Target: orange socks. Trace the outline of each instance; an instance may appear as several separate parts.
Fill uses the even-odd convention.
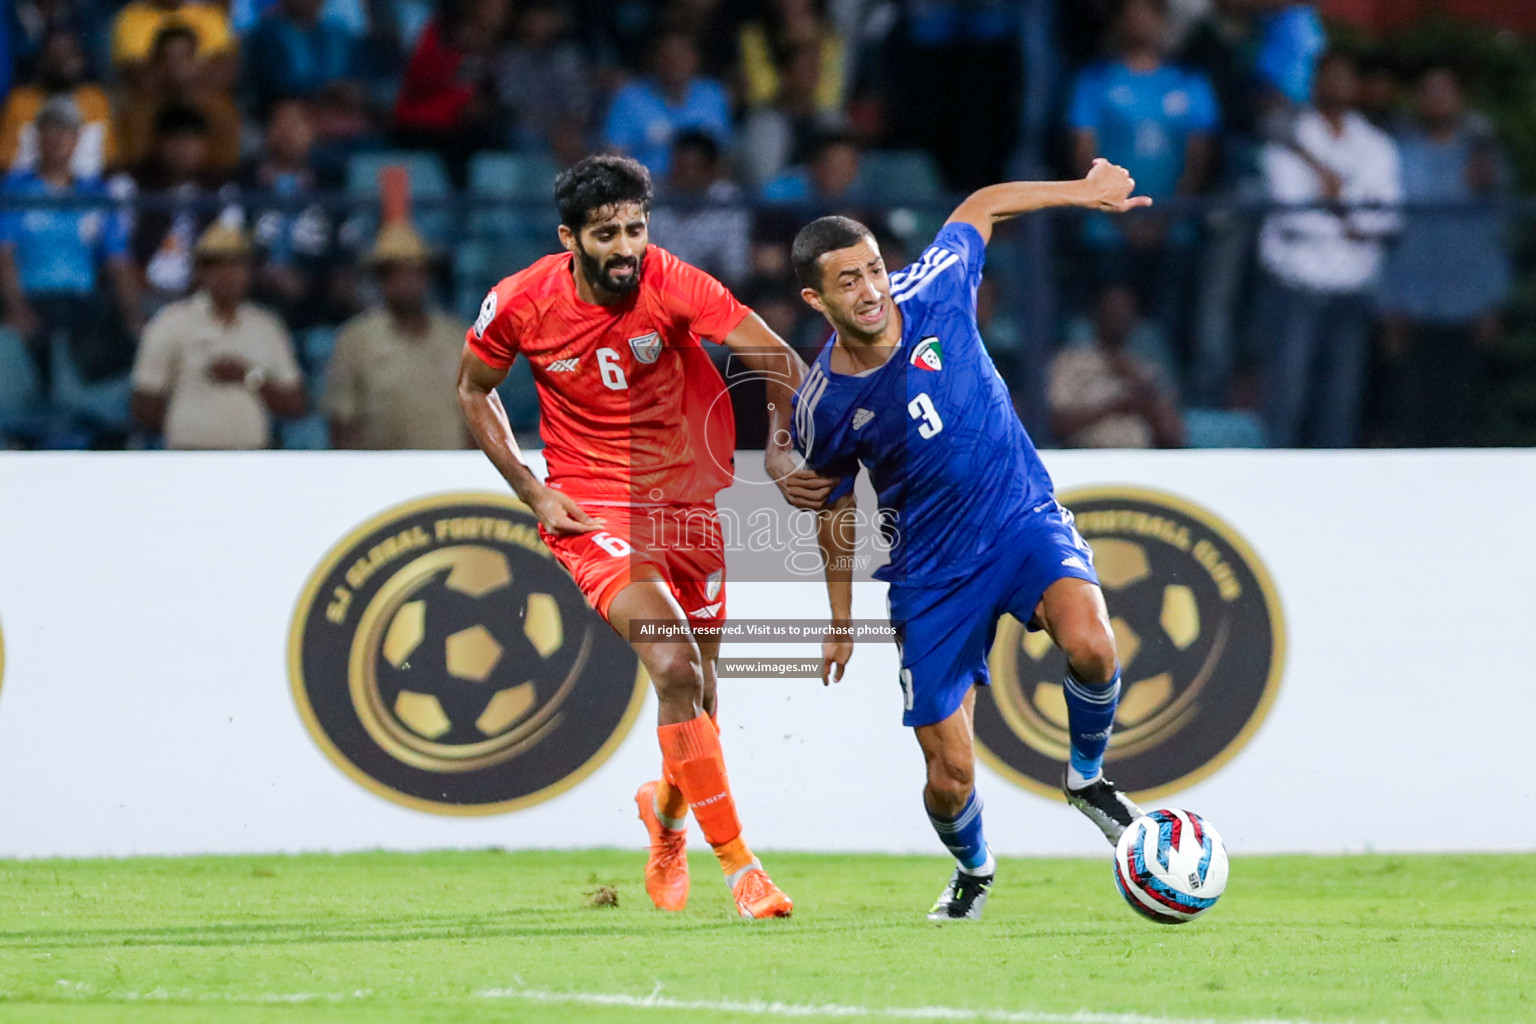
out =
[[[664,760],[661,779],[658,781],[655,796],[654,808],[663,826],[675,832],[686,828],[686,817],[689,809],[688,804]],[[711,716],[711,723],[719,734],[718,713]]]
[[[688,812],[688,803],[664,764],[662,775],[656,786],[654,802],[654,808],[662,825],[672,831],[682,831],[686,826],[686,816]]]
[[[704,714],[692,720],[658,727],[658,736],[663,758],[664,775],[683,795],[727,875],[732,875],[752,863],[752,855],[740,838],[741,826],[729,787],[717,726]]]

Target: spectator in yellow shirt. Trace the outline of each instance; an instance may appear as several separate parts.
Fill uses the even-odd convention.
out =
[[[779,98],[782,85],[780,71],[783,62],[794,52],[809,49],[817,52],[821,68],[814,98],[816,109],[823,113],[840,113],[844,106],[847,53],[844,40],[828,25],[816,0],[773,0],[763,17],[745,22],[739,31],[738,44],[744,98],[748,107],[757,108],[771,105]]]
[[[81,117],[80,133],[69,170],[77,178],[99,178],[105,169],[116,163],[116,147],[109,100],[101,88],[86,81],[87,60],[80,39],[71,29],[55,28],[44,37],[34,81],[12,89],[0,114],[0,167],[10,171],[34,168],[38,158],[38,132],[34,121],[45,104],[55,96],[72,100]]]
[[[185,25],[173,24],[157,33],[147,62],[134,88],[127,92],[120,105],[116,132],[123,165],[134,166],[149,158],[154,148],[156,120],[169,107],[193,107],[207,122],[207,168],[223,173],[231,172],[240,162],[241,117],[229,92],[205,86],[200,76],[202,65],[195,32]]]
[[[225,11],[215,4],[172,0],[133,0],[120,11],[113,24],[111,49],[113,64],[133,83],[148,65],[158,35],[171,25],[184,25],[192,29],[198,40],[198,51],[204,62],[203,84],[223,90],[231,89],[236,79],[237,43]]]

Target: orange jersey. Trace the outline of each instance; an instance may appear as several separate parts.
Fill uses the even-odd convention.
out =
[[[580,501],[632,503],[706,503],[731,482],[735,434],[730,397],[700,338],[720,342],[750,313],[720,282],[653,244],[643,256],[640,286],[621,302],[610,306],[590,304],[577,296],[571,252],[547,256],[492,288],[466,341],[486,365],[506,370],[520,353],[530,361],[539,396],[549,483]]]

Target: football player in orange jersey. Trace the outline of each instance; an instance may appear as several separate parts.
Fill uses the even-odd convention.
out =
[[[792,349],[716,280],[648,242],[651,177],[636,160],[593,155],[562,173],[554,183],[564,253],[545,257],[494,286],[467,336],[459,375],[459,399],[476,442],[539,520],[541,535],[599,613],[635,648],[658,694],[662,777],[641,787],[635,799],[652,841],[645,887],[658,908],[681,910],[688,894],[685,817],[690,808],[719,859],[741,917],[788,916],[792,901],[774,885],[746,845],[727,779],[715,715],[718,636],[710,637],[725,616],[725,560],[714,500],[733,476],[734,424],[728,393],[699,339],[721,343],[767,383],[770,430],[766,452],[767,470],[791,504],[816,509],[835,482],[804,469],[790,445],[791,399],[805,368]],[[496,389],[519,353],[530,362],[539,395],[547,477],[542,483],[526,468]]]

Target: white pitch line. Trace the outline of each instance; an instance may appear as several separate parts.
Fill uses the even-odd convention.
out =
[[[472,997],[483,1000],[520,1000],[539,1003],[618,1007],[641,1010],[695,1011],[794,1019],[837,1018],[975,1022],[994,1024],[1319,1024],[1301,1019],[1257,1018],[1224,1021],[1213,1018],[1192,1018],[1079,1011],[1071,1013],[934,1006],[910,1007],[885,1007],[850,1004],[802,1004],[756,1000],[686,1000],[661,995],[660,985],[650,995],[559,991],[522,987],[475,990]],[[338,1003],[388,1000],[372,990],[360,989],[348,992],[224,993],[158,988],[145,991],[102,989],[87,983],[58,979],[57,987],[81,996],[111,1001],[207,1004],[269,1004]],[[10,1002],[15,993],[0,992],[0,1002]]]
[[[1070,1013],[974,1009],[938,1006],[912,1007],[885,1007],[839,1004],[798,1004],[752,1000],[686,1000],[662,996],[659,989],[647,996],[559,991],[525,988],[500,988],[476,991],[475,996],[486,999],[516,999],[536,1002],[621,1007],[637,1009],[690,1010],[789,1018],[848,1018],[993,1022],[1004,1024],[1315,1024],[1307,1021],[1266,1018],[1224,1022],[1208,1018],[1180,1018],[1134,1014],[1113,1014],[1085,1011]]]

